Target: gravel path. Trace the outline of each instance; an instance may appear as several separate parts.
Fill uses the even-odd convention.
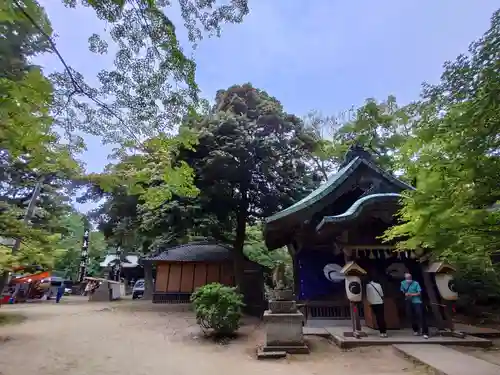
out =
[[[263,331],[251,320],[241,329],[243,337],[226,345],[218,344],[203,338],[190,312],[175,306],[154,305],[146,301],[126,301],[111,303],[89,303],[78,297],[70,297],[58,305],[50,302],[1,307],[0,313],[16,312],[26,316],[27,320],[23,324],[0,327],[0,375],[34,374],[39,375],[81,375],[85,374],[114,375],[194,375],[198,373],[205,375],[219,375],[223,372],[240,375],[303,375],[307,374],[322,375],[382,375],[421,374],[416,368],[394,354],[391,348],[366,348],[344,353],[323,339],[315,338],[310,342],[313,353],[307,356],[293,356],[285,360],[273,361],[256,361],[254,348],[263,341]]]

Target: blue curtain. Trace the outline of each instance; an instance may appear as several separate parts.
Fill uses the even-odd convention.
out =
[[[298,265],[299,291],[299,299],[304,300],[320,300],[325,298],[330,295],[340,293],[344,293],[344,281],[334,283],[325,277],[323,269],[328,263],[333,263],[344,266],[344,258],[343,254],[336,256],[332,253],[324,251],[318,251],[302,249],[297,256]]]

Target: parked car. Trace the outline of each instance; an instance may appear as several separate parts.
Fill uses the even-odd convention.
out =
[[[145,289],[145,284],[144,279],[140,279],[138,280],[137,280],[133,287],[132,294],[132,298],[134,299],[138,299],[143,297]]]

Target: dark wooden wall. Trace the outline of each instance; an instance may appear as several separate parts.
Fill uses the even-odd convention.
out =
[[[157,264],[157,272],[155,286],[155,292],[164,293],[190,293],[199,287],[214,282],[218,282],[230,286],[234,286],[234,270],[231,263],[212,263],[190,262],[182,262],[176,263],[162,262]]]

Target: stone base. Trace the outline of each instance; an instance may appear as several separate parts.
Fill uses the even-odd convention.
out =
[[[263,315],[263,321],[270,324],[279,323],[285,323],[291,325],[299,324],[300,322],[300,327],[305,320],[304,316],[300,311],[293,312],[279,313],[275,313],[270,310],[266,310]]]
[[[300,345],[266,345],[261,348],[261,351],[265,353],[274,353],[283,352],[291,354],[308,354],[310,353],[310,349],[304,344]]]
[[[294,295],[293,290],[289,289],[275,289],[272,291],[273,299],[273,300],[280,301],[293,301],[294,299]]]
[[[269,301],[269,310],[274,314],[290,313],[294,313],[297,312],[297,308],[296,303],[295,301]]]
[[[276,351],[274,352],[285,351],[288,353],[309,353],[309,349],[305,345],[303,337],[303,328],[304,316],[301,312],[285,313],[274,313],[269,310],[264,312],[263,319],[265,323],[266,333],[266,344],[262,350],[267,352],[270,351]]]

